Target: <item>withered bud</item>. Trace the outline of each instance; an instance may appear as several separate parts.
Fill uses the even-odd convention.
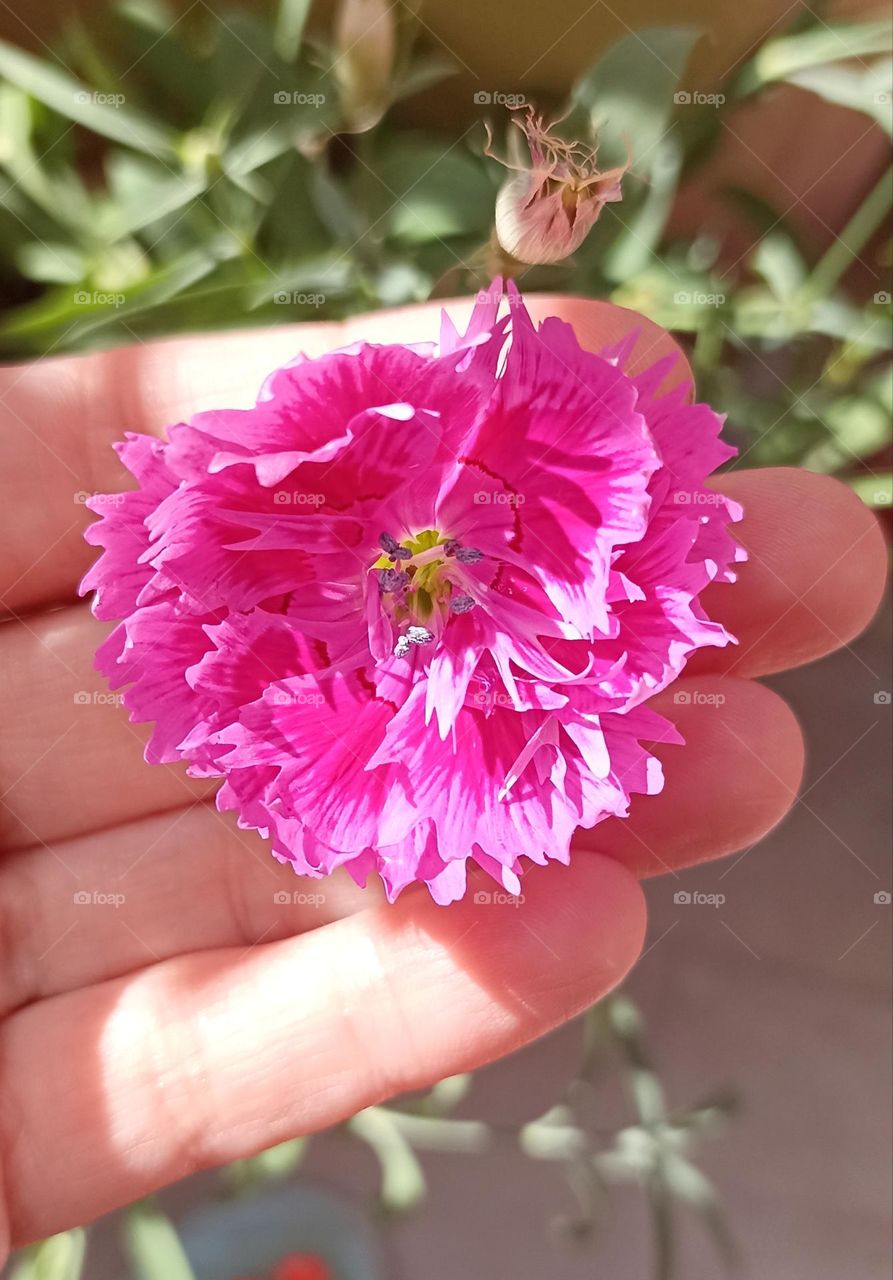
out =
[[[597,146],[567,141],[554,132],[557,121],[548,125],[529,103],[523,110],[517,109],[510,122],[523,134],[524,143],[513,133],[510,138],[510,157],[505,160],[494,153],[492,133],[488,125],[485,153],[513,172],[498,192],[494,232],[501,248],[518,261],[531,265],[556,263],[568,257],[580,246],[606,204],[621,200],[621,180],[629,164],[600,172],[597,166]]]

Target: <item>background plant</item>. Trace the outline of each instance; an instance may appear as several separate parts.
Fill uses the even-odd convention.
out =
[[[95,31],[75,22],[63,32],[55,59],[39,58],[0,42],[0,277],[9,303],[0,321],[0,356],[23,358],[189,330],[321,318],[425,299],[439,281],[461,290],[475,281],[476,253],[489,237],[501,169],[482,155],[483,124],[462,133],[420,131],[395,104],[450,74],[450,64],[421,47],[412,9],[344,0],[329,39],[305,37],[308,0],[284,0],[268,18],[196,7],[178,19],[161,0],[126,0],[112,6]],[[849,477],[868,502],[890,502],[889,462],[883,462],[891,407],[891,292],[881,288],[860,302],[841,286],[852,262],[870,250],[876,269],[890,273],[890,241],[877,234],[887,224],[893,181],[886,172],[819,260],[806,260],[784,215],[747,191],[731,188],[721,193],[752,226],[756,244],[731,272],[720,256],[720,238],[707,224],[692,242],[674,239],[670,219],[678,190],[720,145],[726,115],[784,81],[865,117],[892,133],[891,32],[889,21],[828,24],[808,15],[796,28],[763,44],[722,88],[720,105],[677,89],[699,31],[686,28],[653,29],[625,37],[570,88],[567,103],[537,105],[572,110],[566,125],[580,136],[597,129],[604,164],[622,162],[628,140],[634,156],[622,204],[608,208],[572,263],[524,272],[524,288],[564,288],[632,306],[689,339],[702,395],[726,408],[746,464],[795,463]]]

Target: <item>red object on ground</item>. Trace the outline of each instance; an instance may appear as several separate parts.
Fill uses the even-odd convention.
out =
[[[324,1260],[317,1254],[302,1253],[289,1255],[281,1260],[274,1272],[274,1280],[333,1280],[332,1274]]]

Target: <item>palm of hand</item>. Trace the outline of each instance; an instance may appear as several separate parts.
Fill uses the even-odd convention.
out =
[[[209,803],[214,787],[141,762],[144,734],[104,692],[91,664],[101,630],[74,589],[92,554],[81,540],[87,514],[75,495],[121,488],[124,479],[108,446],[125,429],[157,430],[198,408],[247,401],[267,370],[300,348],[313,355],[363,332],[402,341],[434,326],[430,308],[351,322],[351,332],[325,325],[166,343],[0,371],[5,464],[0,470],[4,557],[0,575],[4,740],[0,771],[0,1017],[0,1250],[81,1222],[182,1175],[330,1124],[379,1099],[482,1065],[593,1003],[622,977],[641,949],[645,915],[637,878],[727,853],[757,840],[793,804],[802,766],[802,743],[791,711],[751,677],[808,661],[849,641],[870,619],[883,583],[885,552],[875,521],[847,489],[826,478],[788,470],[731,474],[717,485],[746,505],[740,533],[751,554],[738,586],[712,588],[708,605],[740,638],[739,649],[704,651],[656,706],[680,725],[689,745],[663,752],[668,785],[660,796],[638,803],[626,824],[611,820],[587,834],[571,867],[528,872],[522,907],[481,909],[473,897],[442,911],[422,892],[407,892],[393,908],[337,876],[323,883],[298,881]],[[567,298],[536,303],[533,314],[563,313],[593,347],[614,338],[628,322],[618,310]],[[653,330],[651,360],[669,341]]]

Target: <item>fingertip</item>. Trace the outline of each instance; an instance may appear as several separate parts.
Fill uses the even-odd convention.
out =
[[[420,929],[447,947],[460,947],[469,968],[489,974],[489,981],[532,994],[564,989],[568,1002],[563,1016],[572,1016],[602,996],[622,979],[640,952],[646,925],[645,901],[636,877],[623,865],[598,853],[584,852],[573,856],[567,866],[553,861],[546,866],[527,865],[517,896],[503,890],[489,877],[478,871],[471,873],[466,898],[443,909],[434,904],[421,888],[398,900],[397,908],[382,908],[382,919],[389,931],[400,924],[409,926],[414,934]]]
[[[751,681],[732,677],[702,676],[681,679],[651,704],[676,724],[685,739],[685,746],[654,746],[664,768],[664,789],[656,796],[634,798],[629,819],[610,819],[591,833],[591,842],[641,877],[661,874],[745,848],[763,837],[784,818],[795,802],[803,776],[805,752],[801,729],[791,708],[774,691]]]
[[[560,979],[576,992],[572,1013],[589,1006],[620,983],[635,963],[643,945],[647,923],[646,902],[638,880],[626,866],[600,853],[581,851],[573,854],[569,866],[552,865],[532,870],[521,884],[527,884],[534,911],[540,915],[554,950],[561,955],[564,966]]]
[[[849,487],[833,477],[791,468],[771,468],[748,472],[729,472],[717,478],[713,487],[743,504],[744,518],[733,530],[748,551],[748,561],[740,565],[737,583],[710,586],[701,597],[709,616],[719,618],[738,639],[738,647],[696,654],[687,670],[725,669],[746,676],[766,674],[806,663],[848,644],[866,628],[878,609],[885,588],[888,553],[880,522]]]
[[[655,706],[676,723],[687,744],[680,749],[663,748],[667,794],[682,793],[686,751],[696,750],[703,755],[726,763],[717,772],[716,788],[721,787],[722,815],[715,832],[720,843],[713,856],[735,851],[762,838],[783,819],[795,802],[805,767],[805,744],[800,726],[790,706],[773,690],[754,681],[727,676],[681,680],[655,702]],[[691,695],[687,703],[676,702],[680,692]],[[699,803],[696,794],[689,802]]]
[[[554,315],[572,326],[582,347],[591,351],[600,351],[615,345],[632,334],[636,334],[636,342],[623,367],[632,377],[640,374],[665,357],[672,356],[676,360],[661,385],[665,392],[679,383],[691,381],[692,373],[688,360],[680,346],[668,331],[640,313],[607,301],[567,295],[532,294],[524,300],[532,319],[539,322]]]

